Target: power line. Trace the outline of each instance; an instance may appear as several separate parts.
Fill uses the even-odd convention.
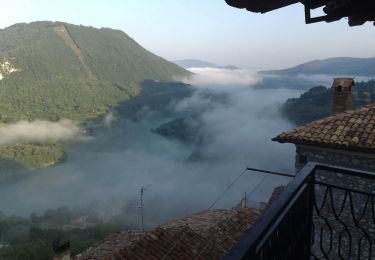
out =
[[[250,193],[251,186],[246,190],[245,194],[248,194],[248,198],[252,198],[253,194],[256,192],[263,182],[267,179],[268,175],[264,175],[259,182],[251,191]],[[248,201],[252,201],[255,205],[255,207],[259,207],[260,206],[256,206],[261,204],[260,203],[259,201],[255,201],[251,199]]]
[[[250,189],[251,187],[248,188],[247,193],[249,194],[248,197],[251,197],[260,186],[265,180],[268,176],[269,175],[264,175],[260,181],[253,189],[249,195]]]
[[[252,171],[266,173],[268,174],[281,176],[288,177],[295,177],[294,175],[286,173],[283,173],[265,170],[254,168],[248,167],[242,172],[241,172],[239,176],[228,186],[226,190],[223,191],[219,196],[211,205],[208,209],[208,210],[215,206],[216,204],[225,194],[242,176],[246,171]],[[268,175],[265,175],[261,181],[257,186],[256,189],[261,184]]]
[[[228,192],[231,187],[238,181],[247,170],[248,169],[246,169],[242,171],[237,177],[219,196],[211,205],[208,209],[209,210],[216,205],[217,202],[224,196],[226,192]]]
[[[287,177],[294,177],[293,175],[289,174],[281,173],[253,168],[251,168],[247,167],[228,187],[218,198],[211,206],[209,209],[211,209],[217,202],[238,180],[246,171],[255,171],[269,174],[282,176]],[[197,259],[200,255],[202,255],[205,250],[213,243],[214,243],[214,239],[213,239],[209,241],[208,241],[206,245],[199,252],[193,259]],[[249,197],[256,191],[265,180],[268,176],[269,175],[264,175],[261,180],[254,188]],[[224,223],[225,226],[231,219],[231,217],[228,217]]]
[[[228,186],[218,197],[211,205],[208,209],[209,210],[216,205],[216,204],[225,194],[242,176],[247,170],[248,169],[244,169],[236,178],[235,180],[231,182]],[[174,249],[183,239],[185,235],[185,233],[183,233],[180,237],[169,249],[164,255],[161,259],[165,259]],[[199,253],[197,256],[199,256],[206,248],[209,244],[209,242]]]
[[[276,175],[287,177],[294,177],[294,175],[284,173],[280,173],[276,172],[246,167],[228,186],[217,198],[210,206],[208,210],[212,209],[216,204],[230,189],[247,171],[253,171]],[[186,234],[182,234],[178,240],[173,244],[162,258],[163,259],[165,259],[174,249],[182,240]],[[215,241],[211,240],[207,242],[207,243],[198,253],[194,258],[195,259],[196,259],[208,248],[210,244],[214,242]],[[265,175],[257,185],[256,185],[251,193],[251,195],[256,191],[265,180],[268,176],[269,175]],[[229,216],[224,223],[225,226],[231,219]]]
[[[244,174],[248,169],[247,168],[243,170],[232,183],[228,186],[226,190],[223,191],[220,195],[208,209],[211,209],[224,195]],[[209,246],[210,245],[214,242],[214,239],[211,240],[207,242],[207,243],[199,252],[194,258],[195,259],[197,259]],[[225,222],[224,225],[226,225],[231,219],[231,217],[228,217]],[[215,230],[211,231],[214,232],[215,232]]]

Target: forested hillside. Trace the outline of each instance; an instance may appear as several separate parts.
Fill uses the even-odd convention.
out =
[[[115,104],[137,94],[140,87],[139,83],[147,79],[163,81],[172,80],[174,76],[189,75],[187,71],[147,51],[139,45],[122,31],[107,29],[99,29],[62,23],[42,22],[37,22],[29,24],[18,24],[0,31],[0,63],[10,66],[14,70],[10,72],[2,71],[2,78],[0,82],[0,120],[4,123],[14,122],[23,119],[32,120],[37,118],[41,119],[56,120],[60,118],[67,118],[80,121],[84,121],[102,114]]]
[[[352,75],[372,77],[375,76],[375,58],[363,58],[341,57],[336,57],[327,59],[310,61],[290,68],[278,70],[274,70],[262,71],[261,73],[265,74],[280,75],[296,75],[300,74],[311,75]]]
[[[142,82],[146,80],[162,81],[173,81],[175,76],[186,76],[191,74],[184,69],[146,50],[122,31],[105,28],[99,29],[91,27],[80,26],[59,22],[35,22],[28,24],[17,24],[0,31],[0,126],[17,122],[21,120],[32,121],[38,119],[53,121],[67,118],[78,123],[84,123],[106,113],[112,108],[136,96],[141,92]],[[61,147],[53,142],[24,145],[14,144],[0,147],[0,155],[8,159],[13,159],[27,166],[48,165],[65,157]]]
[[[6,216],[0,212],[0,239],[5,245],[0,246],[0,259],[23,259],[32,260],[53,259],[54,255],[52,248],[52,241],[61,235],[68,236],[71,241],[71,254],[75,255],[104,239],[108,235],[123,229],[134,228],[134,224],[129,223],[128,217],[123,214],[112,218],[108,223],[104,223],[95,216],[87,215],[87,213],[77,210],[71,210],[67,208],[58,208],[53,210],[49,210],[40,215],[33,213],[27,218],[16,216]]]
[[[300,125],[331,115],[333,103],[333,94],[332,89],[322,86],[316,86],[305,92],[298,98],[292,98],[287,100],[282,109],[287,118],[296,124]],[[362,106],[368,103],[375,102],[375,80],[371,80],[367,82],[356,82],[356,84],[353,88],[353,104],[354,108]]]

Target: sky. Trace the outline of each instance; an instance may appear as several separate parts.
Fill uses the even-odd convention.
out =
[[[305,24],[303,6],[299,4],[291,6],[265,14],[257,14],[234,8],[227,5],[224,0],[191,0],[187,1],[169,0],[108,0],[104,1],[92,0],[51,0],[0,0],[0,28],[5,28],[15,23],[45,20],[60,21],[97,27],[108,27],[124,31],[147,49],[169,60],[186,59],[194,58],[222,65],[234,65],[248,69],[273,69],[290,67],[314,59],[322,59],[332,57],[375,57],[375,27],[370,23],[357,27],[349,27],[346,20],[330,23]]]

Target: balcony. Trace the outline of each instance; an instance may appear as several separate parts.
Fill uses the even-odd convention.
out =
[[[224,259],[250,259],[254,260],[291,259],[375,259],[374,245],[375,239],[375,174],[373,173],[344,168],[312,163],[308,163],[293,179],[279,196],[227,255]]]

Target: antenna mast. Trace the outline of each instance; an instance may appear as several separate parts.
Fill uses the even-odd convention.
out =
[[[146,190],[151,186],[151,184],[146,187],[143,187],[142,185],[140,192],[140,205],[139,207],[141,211],[141,233],[145,232],[144,231],[144,222],[143,205],[143,195]]]

